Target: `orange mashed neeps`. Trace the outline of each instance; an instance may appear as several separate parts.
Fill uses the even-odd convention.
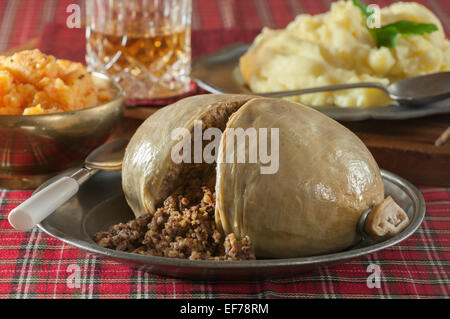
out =
[[[112,100],[113,94],[106,88],[96,87],[92,77],[81,63],[57,59],[53,56],[44,54],[38,50],[29,50],[20,52],[8,57],[0,55],[0,114],[10,114],[29,115],[73,111],[97,105]]]

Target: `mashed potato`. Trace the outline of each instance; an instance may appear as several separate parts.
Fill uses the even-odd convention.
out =
[[[9,57],[0,56],[0,114],[20,114],[27,115],[60,112],[73,111],[97,105],[112,99],[112,93],[104,88],[96,88],[92,78],[83,65],[65,60],[58,60],[52,56],[46,55],[37,50],[23,51]]]
[[[370,82],[378,82],[385,85],[410,77],[431,73],[450,70],[450,42],[446,38],[441,24],[437,17],[425,7],[417,3],[395,3],[381,10],[381,24],[385,25],[400,20],[410,20],[423,23],[433,23],[440,29],[430,34],[420,35],[399,35],[397,47],[389,48],[383,47],[377,48],[374,40],[366,27],[366,22],[359,9],[350,1],[340,1],[332,4],[331,10],[326,13],[313,16],[305,14],[300,15],[283,30],[273,30],[265,28],[257,38],[249,51],[241,58],[240,65],[241,73],[253,92],[270,92],[322,86],[345,83]],[[357,89],[304,95],[288,99],[312,105],[325,106],[354,107],[383,106],[392,103],[382,91],[374,89]]]

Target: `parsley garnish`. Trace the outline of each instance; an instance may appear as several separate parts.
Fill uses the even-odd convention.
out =
[[[413,21],[407,20],[400,20],[393,23],[383,26],[380,28],[367,28],[373,37],[378,48],[383,47],[393,47],[397,45],[398,39],[398,35],[403,34],[407,34],[422,35],[426,33],[430,33],[438,31],[438,27],[434,24],[418,23]],[[354,5],[358,7],[362,12],[365,17],[372,16],[373,12],[370,8],[362,3],[358,0],[352,0]]]

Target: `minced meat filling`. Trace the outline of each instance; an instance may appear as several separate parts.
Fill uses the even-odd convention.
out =
[[[206,186],[213,189],[215,184],[216,165],[204,162],[202,163],[195,163],[194,155],[192,152],[190,164],[185,162],[177,164],[172,163],[160,187],[159,198],[165,198],[174,193],[183,194],[191,194],[179,190],[189,188],[193,184],[192,181],[200,179],[203,183],[199,186]],[[232,102],[230,103],[216,105],[213,107],[200,118],[203,133],[209,128],[216,128],[223,132],[230,117],[244,104],[240,102]],[[193,132],[194,128],[192,127],[190,132],[192,146],[195,142]],[[204,149],[209,142],[209,141],[204,140],[202,149]],[[201,191],[201,187],[197,187],[196,192]],[[161,203],[155,203],[158,206],[163,204]],[[182,150],[179,156],[183,155]]]
[[[199,204],[191,206],[191,201],[187,196],[177,195],[169,196],[164,202],[163,206],[156,211],[154,215],[148,214],[139,217],[125,224],[122,223],[111,227],[109,231],[96,233],[93,240],[102,247],[146,255],[176,258],[188,258],[194,260],[200,259],[209,260],[241,260],[256,259],[251,250],[250,238],[246,237],[238,240],[234,234],[230,234],[225,237],[217,230],[214,218],[215,210],[215,196],[208,187],[203,187],[203,197]]]

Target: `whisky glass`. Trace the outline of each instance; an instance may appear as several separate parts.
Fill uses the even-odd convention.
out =
[[[192,5],[191,0],[86,0],[86,29],[87,47],[86,60],[89,70],[104,73],[115,79],[123,88],[128,99],[152,99],[167,98],[183,94],[189,90],[191,66],[191,19]]]

